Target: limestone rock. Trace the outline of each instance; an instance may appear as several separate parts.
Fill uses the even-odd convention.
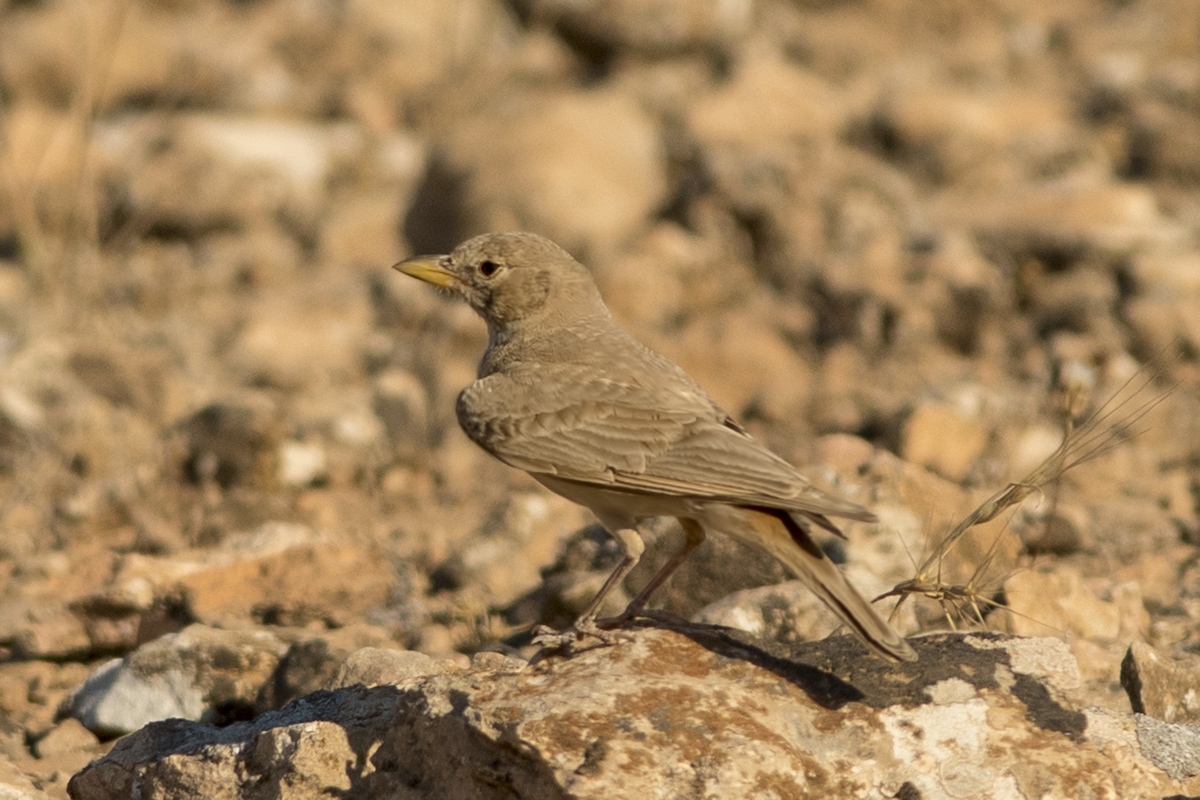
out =
[[[1195,724],[1200,723],[1200,658],[1174,659],[1142,642],[1135,641],[1130,647],[1121,666],[1121,682],[1129,695],[1133,710],[1169,723],[1177,722]]]
[[[322,688],[329,688],[328,684],[346,669],[347,660],[360,653],[380,654],[376,659],[387,660],[387,653],[400,650],[400,645],[393,641],[385,630],[379,627],[360,623],[314,635],[305,635],[290,644],[267,682],[258,691],[254,709],[259,712],[277,709],[300,697]]]
[[[370,326],[370,314],[366,299],[357,291],[357,287],[322,285],[299,291],[285,289],[277,291],[272,303],[256,307],[240,333],[231,352],[234,367],[245,372],[248,381],[292,388],[350,381],[357,376]]]
[[[284,649],[281,640],[266,631],[226,631],[193,624],[177,634],[169,634],[145,645],[123,659],[114,659],[93,672],[64,703],[65,713],[80,720],[88,729],[101,734],[126,734],[155,721],[176,717],[186,719],[237,717],[254,706],[254,697],[273,672]]]
[[[35,785],[35,783],[5,756],[0,753],[0,796],[6,800],[50,800],[50,796],[41,788]]]
[[[483,587],[495,606],[506,606],[541,584],[541,571],[548,565],[548,555],[557,551],[561,540],[592,521],[592,515],[581,507],[556,495],[544,492],[525,492],[507,498],[494,508],[485,521],[480,536],[456,553],[439,573],[457,584]]]
[[[47,759],[78,751],[86,751],[95,747],[98,743],[97,737],[74,718],[67,718],[37,740],[34,747],[36,756],[41,759]]]
[[[317,693],[258,719],[221,728],[181,721],[157,723],[128,738],[71,780],[70,795],[91,800],[198,793],[226,799],[269,790],[306,798],[336,792],[345,797],[561,798],[719,796],[990,798],[1029,796],[1155,798],[1200,792],[1200,775],[1189,725],[1143,724],[1132,715],[1076,708],[1071,698],[1080,675],[1062,642],[987,635],[936,635],[914,640],[921,661],[896,667],[871,657],[847,636],[789,648],[738,638],[705,627],[684,626],[671,630],[642,630],[620,645],[586,650],[566,660],[554,656],[516,671],[503,658],[482,660],[470,671],[409,678],[398,684]]]
[[[569,37],[606,50],[628,50],[645,55],[661,55],[719,45],[734,41],[746,33],[753,18],[755,0],[602,0],[598,2],[579,3],[572,0],[524,0],[530,12],[557,23]]]
[[[505,97],[487,112],[471,119],[450,137],[433,160],[406,221],[407,236],[415,251],[446,252],[467,236],[494,230],[537,230],[580,257],[588,246],[602,249],[623,241],[646,222],[664,198],[666,183],[658,133],[652,121],[629,96],[611,91]]]
[[[919,86],[906,88],[887,97],[877,114],[876,124],[895,140],[893,145],[938,181],[1001,181],[1013,178],[1005,170],[1013,170],[1014,164],[1031,172],[1072,155],[1072,151],[1080,148],[1082,141],[1061,105],[1041,93],[1028,91],[984,92]]]
[[[1154,195],[1139,185],[1068,183],[1059,185],[1025,187],[982,200],[960,196],[946,196],[940,200],[938,213],[948,225],[965,224],[1004,250],[1014,250],[1018,255],[1032,251],[1061,253],[1073,258],[1081,254],[1126,255],[1181,241],[1182,230],[1163,214]]]
[[[254,618],[280,624],[304,624],[315,619],[333,624],[347,624],[386,602],[396,582],[396,571],[378,547],[336,541],[301,526],[268,523],[250,533],[232,537],[213,553],[198,553],[187,572],[165,587],[183,591],[193,616],[209,624]]]
[[[91,650],[92,641],[84,621],[53,596],[39,597],[22,598],[0,603],[0,640],[25,658],[66,658],[83,656]]]
[[[978,419],[966,416],[951,404],[938,402],[927,402],[918,406],[904,424],[901,451],[905,460],[927,467],[953,481],[962,481],[975,461],[983,452],[988,440],[988,430]]]
[[[1003,582],[1009,608],[1013,610],[1010,623],[1014,632],[1025,635],[1043,635],[1050,631],[1074,634],[1085,639],[1114,641],[1144,638],[1148,625],[1148,618],[1137,582],[1116,583],[1110,580],[1086,580],[1077,569],[1063,563],[1019,572]]]
[[[702,609],[693,616],[693,621],[733,628],[770,641],[791,642],[817,639],[837,630],[841,624],[833,613],[799,580],[790,580],[776,585],[759,587],[736,592]],[[876,597],[891,588],[862,568],[852,567],[845,570],[849,582],[867,598]],[[899,618],[890,620],[893,627],[905,634],[917,630],[912,604],[905,604]],[[885,618],[893,601],[878,608]]]
[[[349,655],[327,682],[327,689],[337,689],[358,685],[369,687],[400,683],[409,678],[432,674],[438,671],[435,660],[421,652],[374,648],[363,648]]]
[[[270,409],[251,403],[212,403],[197,410],[180,423],[179,427],[185,440],[182,468],[185,478],[198,484],[215,483],[223,488],[239,485],[262,484],[277,433],[272,423]]]
[[[320,124],[214,113],[197,113],[176,117],[165,129],[162,122],[127,116],[105,123],[98,158],[106,174],[128,186],[128,199],[148,221],[193,233],[216,227],[262,221],[278,213],[286,214],[306,227],[314,225],[324,197],[323,185],[337,168],[358,156],[364,144],[359,130],[346,123]]]

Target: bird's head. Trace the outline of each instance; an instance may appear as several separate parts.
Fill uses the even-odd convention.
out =
[[[567,252],[546,238],[530,233],[489,233],[467,240],[447,255],[414,257],[393,265],[400,272],[430,283],[463,299],[485,320],[493,331],[503,333],[532,319],[566,323],[599,310],[607,314],[589,272]]]

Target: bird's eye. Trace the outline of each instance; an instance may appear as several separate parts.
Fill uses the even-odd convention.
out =
[[[499,266],[496,262],[489,260],[484,260],[479,266],[479,270],[482,275],[486,277],[489,277],[495,274],[498,270]]]

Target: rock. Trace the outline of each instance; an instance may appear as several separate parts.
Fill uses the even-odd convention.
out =
[[[327,477],[327,462],[325,449],[318,443],[289,440],[281,443],[278,452],[278,480],[284,486],[295,488],[305,488]]]
[[[1128,649],[1127,645],[1118,641],[1100,641],[1075,637],[1068,642],[1072,653],[1078,663],[1084,683],[1081,693],[1086,699],[1086,705],[1128,713],[1133,711],[1127,694],[1121,686],[1119,680],[1121,662]]]
[[[21,87],[21,95],[41,96],[52,101],[78,84],[78,72],[95,66],[85,54],[99,47],[107,47],[105,91],[94,100],[96,116],[108,118],[150,99],[161,103],[167,97],[177,98],[181,108],[211,107],[228,98],[230,90],[250,94],[257,83],[261,95],[264,83],[278,91],[278,68],[270,64],[270,48],[252,15],[207,13],[201,7],[189,4],[167,7],[155,3],[136,15],[126,16],[114,8],[89,8],[88,31],[79,31],[78,8],[63,7],[9,21],[1,48],[6,83]],[[273,73],[275,80],[254,80],[251,75],[255,68]],[[269,29],[280,36],[278,20]]]
[[[388,634],[386,630],[375,626],[360,623],[314,635],[307,635],[290,644],[270,678],[259,691],[254,707],[259,713],[280,708],[293,700],[324,687],[352,655],[363,650],[376,651],[398,650],[400,646]]]
[[[440,658],[452,659],[457,656],[462,657],[456,650],[454,636],[450,629],[444,625],[435,623],[423,626],[414,647],[421,652]]]
[[[1200,724],[1200,657],[1172,658],[1142,642],[1135,641],[1131,645],[1121,665],[1121,683],[1128,694],[1134,711],[1170,723]]]
[[[1086,514],[1077,509],[1064,504],[1052,509],[1047,509],[1048,503],[1039,503],[1032,518],[1021,518],[1013,527],[1021,529],[1021,538],[1026,552],[1032,555],[1053,555],[1062,556],[1074,554],[1084,549],[1086,540],[1084,531],[1088,530]],[[1023,513],[1029,509],[1027,504],[1022,509]]]
[[[725,150],[737,150],[740,157],[748,158],[784,149],[789,142],[793,145],[832,137],[845,122],[847,109],[838,91],[817,75],[799,68],[795,63],[769,54],[752,55],[740,62],[732,79],[691,103],[687,118],[688,130],[703,146],[705,153],[722,159]]]
[[[1182,342],[1193,348],[1200,347],[1200,325],[1196,311],[1200,304],[1200,261],[1193,252],[1181,254],[1150,253],[1134,261],[1132,272],[1137,294],[1124,305],[1125,312],[1134,331],[1140,339],[1145,352],[1161,353]]]
[[[96,348],[109,337],[94,336],[92,345],[83,344],[81,335],[56,335],[36,335],[19,343],[0,363],[0,412],[21,430],[14,443],[23,461],[23,474],[40,473],[46,481],[63,481],[65,470],[74,469],[86,474],[74,474],[68,491],[66,485],[42,497],[54,497],[56,502],[40,502],[37,507],[58,511],[63,506],[67,514],[92,513],[105,508],[102,496],[89,508],[71,507],[70,494],[84,490],[77,478],[101,478],[109,489],[95,494],[104,495],[132,482],[129,478],[120,478],[161,458],[162,431],[155,432],[155,425],[162,422],[156,413],[145,414],[126,406],[116,406],[76,376],[71,364],[73,351]],[[131,367],[135,373],[147,368],[141,378],[152,381],[153,367],[161,353],[141,353]],[[169,380],[149,391],[151,395],[170,398],[175,381]],[[64,450],[56,450],[56,443],[66,430],[73,431],[71,445]]]
[[[640,55],[661,56],[689,50],[727,45],[744,35],[752,23],[755,0],[735,0],[731,2],[719,0],[606,0],[583,4],[566,0],[522,0],[528,12],[557,25],[569,40],[584,43],[585,47],[611,51],[631,51]]]
[[[1146,101],[1142,98],[1130,98],[1135,106],[1129,137],[1129,165],[1140,177],[1166,179],[1185,185],[1193,185],[1200,180],[1200,162],[1195,154],[1200,147],[1200,131],[1191,113],[1192,109],[1189,101],[1179,102],[1181,98],[1174,98],[1176,105]],[[1169,90],[1163,94],[1177,94]]]
[[[428,93],[443,91],[449,83],[464,88],[462,83],[468,76],[477,79],[506,65],[516,44],[515,21],[506,6],[480,0],[467,0],[452,6],[438,0],[412,0],[401,5],[381,0],[352,0],[343,8],[329,8],[317,27],[321,34],[332,36],[334,31],[342,31],[330,48],[340,54],[342,39],[350,30],[361,48],[368,40],[376,51],[370,70],[370,80],[356,80],[354,95],[372,97],[381,95],[377,101],[388,114],[387,124],[408,105],[420,105]],[[463,58],[464,53],[489,54],[481,59]],[[314,14],[310,8],[298,12],[302,17]]]
[[[441,572],[457,585],[483,588],[493,607],[504,607],[539,585],[550,554],[555,553],[568,535],[592,522],[593,518],[586,509],[558,496],[545,492],[525,492],[506,499],[485,520],[481,535],[458,551]]]
[[[494,230],[536,230],[582,258],[592,249],[605,250],[623,242],[644,225],[665,198],[666,180],[659,136],[653,121],[630,97],[608,90],[587,92],[502,95],[489,111],[464,121],[436,152],[405,222],[406,237],[416,252],[446,252],[468,236]]]
[[[1047,254],[1073,264],[1083,255],[1124,256],[1178,243],[1182,231],[1161,213],[1156,197],[1147,188],[1130,184],[1070,182],[1056,185],[1024,187],[989,197],[985,200],[957,195],[943,197],[937,211],[943,225],[970,227],[990,245],[984,251],[1008,253],[1005,257],[1019,259],[1030,253]]]
[[[1023,635],[1036,635],[1054,631],[1102,641],[1144,639],[1149,621],[1137,582],[1115,584],[1110,580],[1086,581],[1078,570],[1065,564],[1052,564],[1019,572],[1004,580],[1004,590],[1008,608],[1013,611],[1009,623],[1013,632]],[[1101,599],[1098,589],[1103,589],[1110,599]]]
[[[0,754],[7,753],[15,758],[23,758],[29,755],[31,740],[44,735],[56,725],[57,707],[81,681],[85,679],[91,670],[83,664],[71,662],[58,664],[42,661],[18,661],[6,663],[0,673],[0,719],[4,720],[4,725],[0,726]]]
[[[796,414],[808,402],[813,382],[811,369],[789,344],[772,321],[775,309],[764,301],[756,310],[753,305],[738,313],[708,314],[694,320],[681,331],[655,342],[657,348],[691,374],[718,403],[739,419],[751,411],[772,420],[784,420]]]
[[[1188,584],[1182,573],[1182,568],[1194,552],[1186,544],[1181,543],[1172,547],[1146,553],[1135,561],[1119,568],[1113,577],[1120,582],[1134,581],[1139,585],[1147,606],[1176,607],[1187,591]]]
[[[269,410],[252,404],[232,403],[214,403],[201,408],[181,423],[180,427],[186,440],[185,460],[182,465],[186,478],[201,485],[214,482],[223,488],[241,484],[251,485],[263,481],[272,449],[271,445],[277,434],[271,421]]]
[[[1031,269],[1024,291],[1028,312],[1033,323],[1043,335],[1067,336],[1084,340],[1090,349],[1107,354],[1121,352],[1125,341],[1124,332],[1114,327],[1110,310],[1116,305],[1120,294],[1116,275],[1105,270],[1077,269],[1057,274],[1038,273]]]
[[[707,240],[685,230],[677,224],[664,222],[657,225],[640,239],[636,247],[606,263],[599,264],[594,270],[596,281],[606,304],[620,323],[639,338],[648,337],[662,331],[673,331],[682,320],[728,308],[739,303],[753,285],[753,275],[749,264],[741,264]]]
[[[837,220],[847,172],[856,172],[852,157],[839,158],[837,138],[850,113],[843,93],[820,76],[798,67],[792,60],[756,48],[737,62],[732,79],[695,98],[685,109],[686,131],[696,144],[702,183],[720,193],[723,204],[747,226],[754,249],[754,265],[772,285],[792,289],[813,278],[818,260],[828,258],[838,245],[830,241],[842,227]],[[831,280],[859,270],[850,259],[825,273]],[[852,180],[856,186],[876,178],[857,175]],[[873,280],[878,284],[881,276],[875,271]]]
[[[836,473],[845,475],[860,474],[866,470],[874,456],[875,446],[865,439],[850,434],[834,433],[819,437],[814,443],[814,462],[831,469]]]
[[[369,611],[386,605],[397,582],[396,570],[378,546],[331,542],[314,536],[308,541],[276,546],[247,537],[241,541],[242,548],[228,547],[204,567],[181,578],[176,585],[185,593],[190,611],[198,620],[216,623],[253,617],[268,623],[302,625],[316,620],[336,626],[361,619]],[[272,526],[262,526],[260,537]]]
[[[36,759],[28,761],[18,760],[28,774],[36,778],[41,788],[60,798],[65,792],[67,779],[82,769],[91,761],[107,752],[109,745],[100,743],[95,735],[73,719],[65,719],[47,731],[41,731],[33,742],[33,749]]]
[[[1200,774],[1200,732],[1195,725],[1173,725],[1145,716],[1136,716],[1137,738],[1147,758],[1174,780],[1182,780]]]
[[[124,659],[114,659],[93,672],[64,703],[64,712],[82,722],[88,729],[101,735],[125,735],[155,721],[172,718],[229,720],[240,718],[253,708],[256,695],[274,671],[285,648],[279,639],[264,630],[230,631],[193,625],[176,634],[170,634],[140,647]]]
[[[937,182],[1006,183],[1023,176],[1017,171],[1043,172],[1058,159],[1077,158],[1084,141],[1057,100],[1041,92],[1028,90],[986,91],[947,88],[940,86],[908,86],[888,95],[877,112],[874,123],[896,151]]]
[[[1063,432],[1060,426],[1053,426],[1045,422],[1037,422],[1026,427],[1007,450],[1010,473],[1017,476],[1026,476],[1044,462],[1063,442]]]
[[[902,432],[901,455],[906,460],[929,468],[952,481],[960,482],[965,478],[974,462],[981,456],[988,441],[988,430],[977,418],[966,416],[956,407],[947,403],[932,401],[920,404],[905,421]]]
[[[12,474],[20,462],[29,455],[31,442],[29,433],[22,428],[4,408],[10,398],[0,397],[0,474]]]
[[[51,800],[51,796],[41,788],[35,785],[34,781],[11,761],[7,756],[0,754],[0,796],[6,800]]]
[[[182,721],[159,722],[126,739],[71,780],[70,795],[91,800],[213,791],[226,798],[271,787],[304,797],[337,791],[350,798],[388,796],[479,798],[650,797],[700,793],[719,797],[780,796],[918,796],[932,800],[1030,795],[1154,798],[1197,793],[1200,779],[1190,727],[1159,722],[1150,727],[1133,715],[1077,708],[1071,698],[1079,673],[1062,642],[987,635],[935,635],[914,640],[921,661],[894,667],[872,657],[848,636],[788,648],[688,625],[674,630],[640,630],[630,642],[583,651],[570,659],[548,658],[524,669],[478,670],[413,677],[398,684],[317,693],[255,720],[222,728]]]
[[[321,227],[321,247],[323,260],[332,264],[361,267],[395,260],[402,251],[399,230],[402,213],[393,190],[375,192],[336,204],[329,217]]]
[[[99,155],[106,172],[129,187],[129,202],[152,223],[171,226],[194,235],[223,226],[261,224],[276,214],[284,214],[310,228],[325,200],[325,185],[334,170],[358,157],[364,144],[359,129],[347,123],[323,123],[204,112],[174,116],[165,131],[160,121],[151,125],[143,115],[106,121],[100,140],[104,146]]]
[[[496,651],[480,651],[471,657],[469,664],[472,670],[514,674],[520,672],[528,666],[528,662],[524,659]]]
[[[78,346],[68,359],[69,369],[89,390],[116,406],[132,407],[151,415],[157,415],[165,404],[166,386],[168,379],[164,353],[160,350],[134,350],[110,344],[102,346],[95,342]]]
[[[332,690],[358,685],[368,687],[399,684],[408,679],[436,673],[440,670],[433,658],[421,652],[374,648],[363,648],[349,655],[327,682],[325,688]]]
[[[792,577],[780,563],[766,552],[724,536],[709,536],[652,597],[651,606],[690,619],[702,609],[732,594],[761,588],[768,589]],[[640,591],[666,561],[683,543],[683,531],[674,519],[666,518],[657,521],[645,537],[646,549],[640,562],[622,584],[630,598]]]
[[[80,751],[93,751],[99,742],[95,734],[86,728],[75,718],[67,718],[38,739],[34,744],[35,755],[40,759],[48,759]]]
[[[83,619],[59,601],[59,597],[33,597],[0,603],[0,641],[10,646],[21,656],[28,659],[77,658],[89,653],[92,648],[92,640]]]
[[[339,404],[341,408],[334,410],[335,416],[329,418],[330,410],[327,406],[321,410],[320,417],[326,421],[335,440],[342,444],[361,449],[366,449],[382,440],[385,430],[383,423],[372,409],[368,392],[356,392],[348,398],[343,398]]]
[[[170,622],[162,617],[222,625],[243,625],[253,619],[274,624],[302,626],[314,621],[336,627],[360,620],[370,611],[387,605],[399,581],[395,567],[379,546],[336,541],[303,525],[273,522],[225,538],[219,546],[180,551],[169,556],[124,555],[114,563],[106,585],[75,601],[71,607],[87,632],[110,631],[109,644],[118,648],[134,646],[147,629]]]
[[[793,642],[819,639],[837,632],[841,624],[833,613],[799,580],[791,580],[780,584],[738,591],[702,609],[691,618],[695,622],[724,626],[743,631],[757,638],[781,642]],[[891,588],[862,568],[845,569],[848,581],[866,598],[874,598]],[[918,630],[912,604],[904,604],[899,619],[892,619],[891,624],[899,631],[910,634]],[[877,606],[880,613],[887,618],[892,601]]]
[[[315,285],[301,289],[281,289],[275,291],[272,301],[255,307],[230,352],[234,367],[244,373],[248,383],[295,389],[305,387],[352,382],[358,378],[371,324],[368,301],[356,286]]]
[[[863,385],[862,376],[871,372],[871,366],[860,349],[843,342],[829,348],[819,366],[814,380],[813,397],[810,407],[814,425],[820,430],[831,431],[861,430],[867,425],[868,415],[874,411],[870,388]]]
[[[413,457],[427,448],[431,437],[431,421],[428,393],[424,384],[409,371],[396,368],[382,370],[374,379],[375,391],[373,401],[375,415],[382,423],[392,446],[403,456]]]

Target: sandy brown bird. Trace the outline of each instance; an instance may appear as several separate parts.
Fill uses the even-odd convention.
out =
[[[709,533],[718,532],[763,549],[783,563],[874,651],[891,660],[915,660],[914,650],[848,582],[810,536],[811,524],[837,533],[830,516],[874,522],[875,516],[863,507],[818,490],[792,466],[752,438],[678,366],[628,335],[613,321],[588,270],[551,241],[530,233],[497,233],[471,238],[448,255],[416,257],[395,265],[402,272],[447,290],[465,300],[488,323],[489,343],[478,369],[478,378],[457,397],[457,416],[462,429],[475,443],[505,463],[525,471],[550,490],[591,509],[620,545],[624,557],[570,632],[543,641],[562,644],[581,635],[606,636],[594,619],[606,596],[637,563],[645,547],[636,525],[645,518],[670,515],[681,520],[686,541],[615,622],[636,617],[653,593]]]

